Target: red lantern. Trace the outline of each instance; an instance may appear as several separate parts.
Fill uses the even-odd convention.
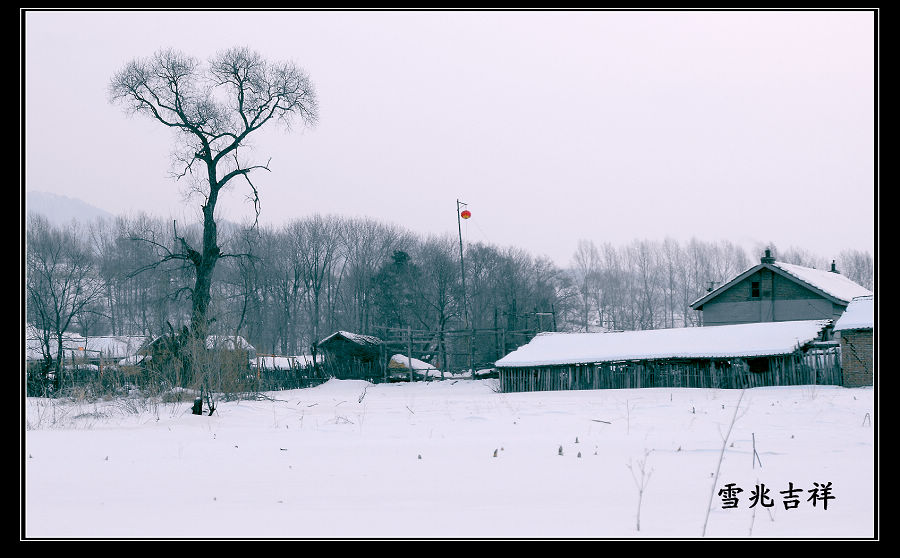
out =
[[[468,210],[463,210],[460,214],[460,216],[464,219],[469,219],[471,216],[471,212]]]

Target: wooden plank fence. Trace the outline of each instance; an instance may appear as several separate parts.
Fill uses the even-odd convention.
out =
[[[748,359],[736,358],[731,359],[655,360],[626,362],[562,365],[535,367],[499,368],[500,390],[504,392],[640,388],[645,387],[678,387],[734,389],[786,385],[842,385],[840,349],[833,347],[804,353]]]

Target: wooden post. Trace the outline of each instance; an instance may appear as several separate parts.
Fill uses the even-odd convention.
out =
[[[411,328],[409,325],[407,328],[407,337],[408,363],[410,379],[410,383],[414,382],[414,377],[412,363],[412,356],[411,358],[412,350]]]
[[[388,378],[389,361],[385,360],[389,357],[386,356],[387,351],[384,342],[380,346],[381,357],[380,361],[383,366],[383,378],[384,382],[387,382]]]
[[[498,309],[495,305],[494,314],[494,329],[495,345],[495,349],[496,359],[500,359],[503,355],[500,350],[499,343],[498,320]]]
[[[471,333],[469,344],[469,366],[473,380],[476,379],[474,367],[475,336],[475,330],[473,326]]]

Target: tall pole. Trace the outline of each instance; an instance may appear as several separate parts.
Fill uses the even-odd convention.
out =
[[[461,227],[460,206],[465,206],[466,204],[457,200],[457,215],[459,235],[460,261],[461,277],[463,293],[464,311],[464,315],[466,330],[469,326],[467,304],[467,299],[465,277],[463,257],[463,247],[461,233]]]
[[[464,313],[465,325],[465,329],[469,329],[469,324],[467,304],[467,298],[465,280],[463,253],[463,248],[461,232],[461,217],[460,206],[467,205],[457,199],[457,215],[459,236],[460,256],[461,280],[463,292]],[[474,348],[474,335],[469,337],[469,368],[472,380],[476,379],[473,364],[473,356],[472,352]]]

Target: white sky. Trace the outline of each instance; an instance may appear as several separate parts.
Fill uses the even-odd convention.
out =
[[[128,61],[170,46],[202,59],[231,46],[249,46],[271,60],[293,59],[311,75],[320,99],[320,123],[317,128],[269,131],[253,141],[262,162],[271,157],[270,169],[253,177],[261,193],[263,223],[277,224],[315,212],[370,216],[424,233],[456,233],[456,199],[466,202],[474,216],[464,225],[465,240],[514,245],[567,265],[580,238],[622,245],[636,239],[727,240],[747,246],[772,240],[781,248],[798,247],[831,259],[845,248],[875,251],[875,14],[870,11],[729,11],[340,12],[29,11],[24,14],[25,188],[76,197],[115,214],[142,210],[160,216],[192,215],[198,203],[183,204],[184,185],[169,179],[171,134],[147,118],[130,117],[107,99],[106,87],[112,75]],[[235,221],[252,215],[242,184],[223,200],[222,215]]]

